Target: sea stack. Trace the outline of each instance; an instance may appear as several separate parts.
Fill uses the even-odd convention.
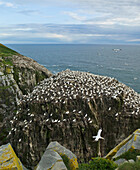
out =
[[[102,128],[102,137],[105,139],[101,141],[101,155],[104,156],[112,148],[126,137],[132,132],[139,127],[140,121],[140,95],[130,88],[113,78],[95,75],[90,73],[66,70],[40,82],[38,86],[34,87],[32,92],[25,95],[23,97],[19,102],[18,109],[11,121],[11,126],[12,128],[9,132],[9,138],[11,143],[22,162],[29,168],[36,166],[49,143],[52,141],[57,141],[64,146],[72,151],[77,156],[79,161],[87,161],[92,157],[97,156],[97,142],[94,141],[93,136],[97,133],[100,128]]]

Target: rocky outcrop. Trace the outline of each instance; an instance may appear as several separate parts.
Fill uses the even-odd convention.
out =
[[[63,161],[63,160],[60,155],[56,152],[52,150],[46,150],[41,159],[38,165],[36,170],[67,170],[67,169]]]
[[[75,155],[69,150],[64,147],[57,142],[55,141],[56,142],[51,142],[48,146],[44,154],[45,156],[42,157],[41,160],[43,162],[42,160],[44,160],[45,163],[45,159],[47,163],[46,156],[48,157],[48,162],[53,162],[49,159],[51,159],[49,156],[48,152],[54,153],[55,152],[59,154],[62,160],[63,157],[63,160],[68,169],[75,170],[78,168],[78,164],[76,155]],[[54,168],[53,163],[52,166],[49,168]],[[42,168],[38,168],[41,169],[42,169]],[[37,166],[39,167],[39,165]],[[59,168],[58,170],[60,170]]]
[[[1,145],[8,142],[6,137],[10,128],[10,124],[9,121],[13,118],[15,113],[17,109],[17,105],[23,94],[26,94],[32,91],[33,87],[42,80],[51,76],[52,74],[45,68],[33,60],[27,57],[23,56],[12,50],[1,44],[0,45],[0,133],[0,145]]]
[[[46,148],[51,141],[57,141],[77,155],[79,161],[87,161],[92,157],[97,156],[98,142],[94,141],[93,136],[97,134],[99,128],[103,128],[102,136],[106,139],[101,141],[100,148],[102,156],[106,154],[116,145],[136,129],[139,128],[140,122],[140,95],[130,88],[113,78],[95,75],[88,73],[66,70],[42,81],[39,85],[34,88],[32,92],[24,96],[22,100],[20,100],[19,107],[15,117],[11,121],[12,128],[9,132],[9,138],[19,157],[23,162],[26,165],[30,168],[38,163]]]
[[[0,148],[0,169],[3,170],[10,169],[8,170],[13,169],[26,170],[26,169],[22,164],[16,155],[11,145],[9,143],[5,145],[2,145]]]
[[[36,167],[35,169],[38,170],[65,170],[69,169],[72,170],[76,170],[78,167],[77,157],[72,152],[61,145],[58,142],[54,141],[56,142],[51,142],[46,149],[40,161]],[[16,155],[10,143],[0,146],[0,169],[4,170],[8,169],[12,169],[27,170]]]
[[[44,170],[48,169],[48,170],[52,169],[57,170],[67,170],[67,168],[72,170],[76,170],[78,168],[78,164],[76,155],[75,155],[69,150],[64,147],[57,142],[51,142],[48,146],[39,163],[37,167],[37,170]]]
[[[134,162],[134,160],[136,161],[137,154],[138,155],[140,155],[140,129],[138,129],[130,135],[120,143],[108,153],[105,157],[107,159],[111,159],[115,161],[116,160],[119,164],[119,162],[123,162],[127,160],[133,159]]]

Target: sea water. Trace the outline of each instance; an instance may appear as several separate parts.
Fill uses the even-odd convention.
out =
[[[12,44],[7,46],[11,48],[22,54],[31,58],[35,60],[39,63],[44,66],[54,74],[61,71],[66,69],[82,71],[89,72],[94,74],[112,77],[116,78],[119,81],[129,86],[139,93],[140,93],[140,45],[53,45],[55,44],[47,45],[43,45],[41,44],[39,45]]]

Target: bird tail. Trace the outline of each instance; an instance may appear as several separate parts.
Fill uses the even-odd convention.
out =
[[[104,140],[104,138],[102,137],[99,138]]]

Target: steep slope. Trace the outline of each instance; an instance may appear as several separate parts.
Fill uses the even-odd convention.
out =
[[[24,95],[23,99],[19,101],[19,107],[15,117],[11,121],[12,128],[9,132],[9,138],[21,161],[28,167],[34,166],[38,163],[48,144],[52,141],[57,141],[76,154],[80,161],[87,161],[92,157],[97,155],[98,142],[95,142],[92,136],[96,135],[99,128],[103,128],[102,136],[106,139],[101,141],[101,154],[104,155],[129,134],[139,127],[140,123],[140,95],[132,89],[112,78],[94,75],[89,73],[68,70],[61,72],[48,79],[43,80],[39,85],[34,88],[32,92],[27,95]]]
[[[51,76],[52,74],[45,68],[33,60],[27,57],[23,56],[12,50],[1,44],[0,45],[0,133],[0,145],[1,145],[7,142],[6,139],[7,132],[10,128],[8,121],[15,114],[16,110],[17,104],[22,95],[32,91],[33,87],[42,80]]]

